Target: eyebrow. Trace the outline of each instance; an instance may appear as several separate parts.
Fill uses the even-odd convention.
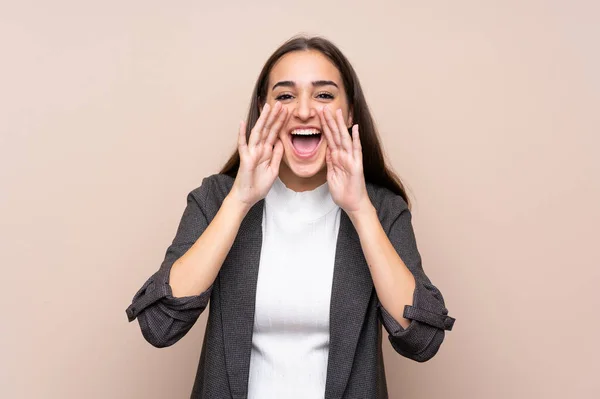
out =
[[[318,80],[312,82],[312,85],[316,87],[326,86],[330,85],[339,88],[337,84],[333,81],[327,80]],[[275,90],[275,88],[280,87],[295,87],[296,85],[294,81],[280,81],[275,84],[272,88],[272,90]]]

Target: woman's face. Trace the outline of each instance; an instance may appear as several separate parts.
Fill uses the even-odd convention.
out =
[[[280,169],[280,176],[283,181],[283,175],[305,178],[321,177],[322,180],[326,179],[326,166],[325,159],[327,146],[317,111],[326,105],[334,114],[340,107],[348,127],[351,122],[345,90],[340,73],[334,64],[320,52],[311,50],[291,52],[285,55],[277,61],[270,72],[266,102],[273,106],[278,100],[288,112],[287,117],[279,136],[284,148],[284,153]]]

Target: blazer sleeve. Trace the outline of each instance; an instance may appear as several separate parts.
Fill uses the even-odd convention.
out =
[[[380,318],[389,335],[389,339],[393,348],[401,355],[419,362],[423,362],[432,358],[438,351],[444,339],[445,331],[452,329],[455,319],[449,316],[442,294],[431,282],[422,268],[421,257],[418,251],[414,231],[411,223],[412,215],[406,205],[392,223],[390,228],[388,237],[399,255],[414,276],[416,284],[412,306],[406,305],[404,311],[403,316],[411,321],[407,328],[403,328],[379,302]]]
[[[187,205],[182,216],[174,239],[168,248],[164,259],[160,267],[142,286],[134,296],[131,304],[125,311],[130,322],[137,318],[144,338],[152,345],[160,348],[172,345],[185,335],[189,331],[208,304],[212,290],[212,286],[198,296],[173,297],[169,279],[171,267],[192,246],[208,225],[209,221],[203,205],[210,194],[210,181],[206,177],[200,187],[189,193],[187,197]]]

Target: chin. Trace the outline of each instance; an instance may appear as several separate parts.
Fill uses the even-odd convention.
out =
[[[325,154],[321,157],[319,157],[311,162],[296,162],[292,159],[289,159],[284,153],[284,158],[282,162],[289,171],[294,175],[300,178],[304,178],[306,179],[314,177],[322,173],[326,173],[326,169]]]
[[[311,178],[317,175],[324,170],[325,166],[324,161],[321,165],[316,163],[312,165],[288,165],[289,169],[291,170],[293,174],[301,178]]]

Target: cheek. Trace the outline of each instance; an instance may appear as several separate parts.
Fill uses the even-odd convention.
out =
[[[284,129],[285,128],[295,111],[296,106],[293,104],[288,103],[288,104],[283,105],[282,108],[286,109],[287,113],[286,119],[283,124]]]
[[[290,120],[294,110],[293,107],[287,105],[285,106],[284,106],[287,112],[287,114],[286,118],[283,122],[280,130],[278,134],[279,138],[283,138],[287,136],[288,126]]]
[[[348,120],[349,113],[349,109],[347,104],[345,102],[340,104],[340,108],[342,108],[343,112],[343,116],[345,120]]]
[[[284,140],[282,139],[286,138],[287,134],[286,131],[285,126],[284,124],[284,128],[280,129],[279,133],[278,134],[279,139],[280,139]]]
[[[341,108],[343,114],[344,120],[348,121],[349,109],[347,102],[343,99],[340,99],[338,96],[335,101],[330,104],[329,107],[332,111],[336,111],[336,110]]]

